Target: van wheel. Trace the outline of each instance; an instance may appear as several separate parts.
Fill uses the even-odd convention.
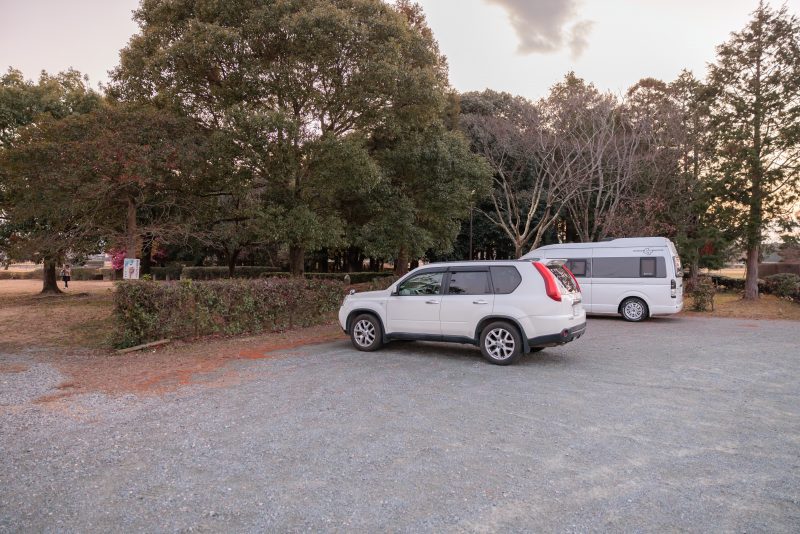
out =
[[[367,352],[374,351],[380,348],[382,344],[382,333],[380,324],[375,316],[368,314],[362,314],[353,319],[350,336],[353,344],[356,349]]]
[[[634,297],[623,300],[620,306],[620,313],[624,319],[630,322],[641,322],[649,317],[649,310],[646,303],[642,299]]]
[[[480,344],[482,355],[490,362],[497,365],[508,365],[513,363],[521,356],[523,347],[522,340],[517,328],[504,321],[492,322],[484,328],[481,334],[480,340]]]

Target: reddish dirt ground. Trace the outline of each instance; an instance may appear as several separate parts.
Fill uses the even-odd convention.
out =
[[[48,353],[36,355],[36,359],[53,365],[68,378],[59,388],[58,392],[39,399],[39,402],[49,402],[80,393],[100,392],[112,395],[131,394],[161,394],[177,390],[187,385],[200,384],[210,387],[218,387],[233,382],[239,382],[249,378],[238,371],[225,368],[229,363],[238,360],[248,360],[287,357],[286,351],[297,347],[345,339],[338,325],[327,324],[318,326],[272,334],[243,338],[213,339],[206,338],[197,342],[178,342],[154,349],[119,355],[112,352],[88,351],[74,351],[55,357]]]
[[[343,334],[333,318],[324,325],[256,336],[178,341],[158,348],[119,355],[108,347],[108,337],[112,324],[111,315],[113,284],[106,282],[76,282],[70,284],[70,293],[63,296],[38,296],[41,282],[33,280],[0,281],[0,352],[15,353],[24,352],[34,360],[55,366],[66,378],[56,392],[40,399],[39,402],[50,402],[80,393],[99,392],[113,395],[128,394],[160,394],[193,384],[216,386],[232,381],[247,379],[239,373],[224,368],[231,361],[284,357],[288,350],[301,346],[345,339]],[[26,364],[0,362],[0,374],[25,372]]]

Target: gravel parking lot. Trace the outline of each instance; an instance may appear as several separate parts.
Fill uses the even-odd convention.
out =
[[[81,395],[50,404],[33,401],[55,389],[63,378],[46,363],[31,364],[27,353],[0,354],[5,370],[25,364],[27,371],[0,373],[0,531],[379,531],[653,531],[660,530],[797,532],[800,528],[800,322],[672,318],[631,325],[616,319],[590,319],[588,334],[573,344],[524,357],[518,365],[502,368],[484,363],[476,348],[422,343],[399,343],[377,353],[357,353],[346,341],[297,349],[260,360],[236,361],[220,372],[228,378],[161,396]]]

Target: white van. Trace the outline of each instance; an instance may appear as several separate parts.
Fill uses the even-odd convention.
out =
[[[651,316],[668,315],[680,312],[683,307],[683,286],[681,262],[675,246],[669,239],[661,237],[645,237],[641,238],[624,238],[595,243],[576,243],[549,245],[531,251],[522,258],[533,261],[544,261],[550,259],[565,259],[567,265],[581,285],[583,303],[587,313],[596,314],[620,314],[628,321],[641,321]]]

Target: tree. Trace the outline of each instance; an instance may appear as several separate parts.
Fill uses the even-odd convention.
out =
[[[8,239],[17,254],[40,258],[60,258],[67,252],[89,252],[100,247],[101,243],[125,243],[128,257],[136,257],[140,237],[168,241],[187,234],[191,218],[184,216],[194,209],[193,198],[204,163],[204,134],[196,129],[193,122],[166,114],[160,110],[105,106],[95,111],[58,120],[48,119],[23,129],[13,147],[3,151],[0,168],[8,179],[5,190]]]
[[[43,71],[37,83],[25,79],[19,70],[10,69],[0,79],[0,158],[20,141],[21,129],[37,122],[59,119],[72,115],[86,113],[98,107],[102,101],[102,96],[88,87],[88,79],[73,69],[52,76]],[[56,283],[56,267],[67,250],[60,247],[35,246],[31,247],[22,246],[25,240],[20,240],[21,235],[34,235],[45,236],[50,232],[48,222],[23,217],[14,219],[11,214],[16,208],[9,188],[14,176],[8,175],[6,170],[0,169],[0,254],[6,258],[31,259],[43,262],[43,293],[60,293]],[[65,229],[52,228],[53,234],[50,238],[59,239],[56,235]],[[48,188],[56,183],[47,183]]]
[[[505,233],[514,245],[516,258],[521,257],[528,248],[538,248],[544,234],[558,220],[563,203],[575,193],[578,182],[578,154],[568,138],[559,138],[554,135],[541,108],[524,98],[488,90],[481,93],[468,93],[462,96],[462,127],[470,139],[474,151],[486,159],[493,172],[493,186],[490,193],[492,209],[482,213]]]
[[[265,212],[284,213],[282,236],[288,241],[292,273],[303,273],[305,250],[328,245],[340,246],[347,224],[330,200],[330,190],[343,175],[324,182],[314,175],[320,167],[314,163],[317,157],[331,158],[330,150],[340,150],[338,159],[344,163],[352,153],[354,134],[360,134],[364,144],[376,129],[387,129],[423,118],[438,117],[447,87],[446,66],[417,7],[403,0],[393,7],[379,0],[289,0],[281,2],[259,2],[244,0],[212,3],[189,0],[176,5],[155,0],[144,0],[135,15],[142,29],[122,52],[120,66],[114,71],[113,97],[133,101],[150,101],[179,110],[204,125],[230,137],[232,149],[227,158],[241,180],[233,190],[258,199]],[[357,188],[370,188],[378,177],[358,172],[366,181]]]
[[[715,96],[712,107],[713,125],[719,164],[718,171],[724,178],[722,199],[736,208],[740,214],[738,230],[747,252],[747,270],[744,299],[752,300],[758,299],[758,269],[760,248],[765,229],[791,223],[790,211],[797,201],[800,184],[800,75],[800,26],[797,17],[789,14],[786,7],[775,10],[762,0],[744,29],[733,33],[730,39],[717,48],[717,61],[710,66],[709,81]]]
[[[553,133],[557,138],[569,140],[572,147],[577,153],[573,160],[574,175],[581,178],[581,182],[565,202],[566,212],[578,238],[584,242],[599,241],[609,236],[639,171],[643,155],[642,148],[650,131],[648,121],[636,121],[636,117],[626,114],[624,106],[613,95],[600,93],[593,85],[569,73],[562,82],[554,86],[543,104],[546,108]]]
[[[432,251],[439,253],[450,253],[461,226],[461,220],[466,216],[475,197],[483,195],[489,176],[489,170],[482,160],[470,153],[469,148],[460,133],[445,131],[443,124],[435,124],[420,132],[405,132],[390,143],[376,150],[375,156],[386,178],[375,191],[370,221],[364,226],[361,241],[369,254],[379,257],[395,257],[395,274],[402,275],[408,271],[410,261]]]
[[[715,158],[709,113],[710,95],[707,85],[698,80],[689,72],[684,71],[677,79],[670,83],[649,78],[641,80],[628,90],[625,105],[626,109],[636,122],[647,124],[649,132],[642,146],[639,169],[625,200],[626,209],[616,217],[613,233],[622,237],[648,235],[659,235],[670,237],[675,242],[686,265],[690,267],[690,287],[696,284],[700,267],[720,268],[731,240],[725,229],[730,225],[729,210],[724,203],[719,202],[718,176],[714,171]]]

